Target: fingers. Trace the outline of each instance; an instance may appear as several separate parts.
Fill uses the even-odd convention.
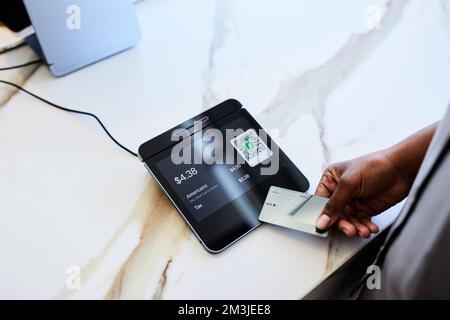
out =
[[[368,227],[365,225],[361,223],[354,217],[348,217],[349,222],[352,223],[355,227],[357,231],[359,236],[363,238],[369,238],[371,233]]]
[[[336,175],[337,171],[334,167],[330,166],[324,172],[316,189],[315,194],[315,195],[324,197],[329,198],[335,189],[337,185],[336,179],[337,180],[340,176]]]
[[[329,188],[324,182],[320,181],[318,186],[317,186],[316,190],[314,194],[317,196],[325,197],[328,198],[331,196],[331,192]]]
[[[379,230],[378,226],[366,218],[358,219],[353,216],[347,216],[338,220],[336,224],[337,228],[344,233],[349,237],[354,237],[358,235],[364,238],[369,238],[372,233],[377,233]]]
[[[379,229],[377,225],[371,221],[371,216],[373,215],[365,213],[358,210],[355,210],[354,214],[353,215],[360,223],[364,225],[369,229],[371,233],[378,233],[379,231]]]
[[[339,219],[337,223],[337,228],[349,237],[354,237],[357,235],[357,231],[355,226],[347,220],[343,219]]]
[[[364,224],[370,231],[372,233],[378,233],[379,231],[379,229],[377,225],[370,221],[370,219],[365,218],[367,219],[359,219],[360,223]]]
[[[354,195],[355,191],[355,186],[351,182],[344,178],[341,178],[336,188],[329,199],[324,208],[316,223],[316,226],[318,229],[325,230],[332,226],[344,213],[344,209],[348,203]]]

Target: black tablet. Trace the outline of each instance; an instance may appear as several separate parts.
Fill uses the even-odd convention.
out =
[[[309,187],[309,183],[300,171],[278,147],[250,114],[238,101],[230,99],[190,119],[141,145],[139,149],[139,156],[201,242],[208,251],[217,253],[223,250],[255,228],[260,224],[258,217],[269,189],[272,185],[305,192]]]

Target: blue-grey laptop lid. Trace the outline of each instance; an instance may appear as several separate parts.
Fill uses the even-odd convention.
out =
[[[140,37],[140,32],[134,6],[130,0],[23,0],[35,30],[40,46],[51,71],[56,76],[62,76],[138,44]]]

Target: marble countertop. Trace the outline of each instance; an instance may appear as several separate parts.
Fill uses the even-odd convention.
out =
[[[416,130],[442,117],[450,98],[450,6],[446,0],[391,0],[317,1],[147,0],[136,4],[144,39],[137,47],[62,78],[54,78],[45,66],[31,66],[21,70],[0,71],[0,79],[13,81],[58,104],[96,113],[120,141],[134,150],[143,142],[209,107],[229,98],[239,99],[266,129],[281,129],[279,144],[309,179],[313,191],[324,168],[328,163],[346,159],[391,145]],[[250,298],[299,299],[365,244],[367,240],[349,239],[337,234],[324,239],[264,224],[218,255],[207,253],[140,162],[112,144],[93,120],[56,110],[24,94],[0,84],[0,298],[42,298],[46,299],[111,298],[165,299],[176,298]],[[36,58],[29,48],[24,47],[0,56],[0,67],[24,62]],[[399,210],[398,206],[375,218],[381,226],[388,226]],[[66,285],[74,270],[80,269],[81,287],[75,289]],[[4,45],[12,37],[0,27],[0,44]]]

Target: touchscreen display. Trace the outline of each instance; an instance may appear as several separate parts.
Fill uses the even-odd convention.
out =
[[[199,222],[245,193],[261,182],[270,177],[270,175],[261,175],[260,167],[266,165],[275,155],[265,141],[261,139],[257,131],[245,116],[242,115],[227,123],[224,127],[215,127],[222,133],[223,142],[214,144],[215,150],[211,154],[217,158],[217,154],[222,154],[222,163],[207,164],[204,160],[199,163],[185,164],[187,163],[175,164],[170,154],[155,164],[165,180],[190,211],[192,216]],[[201,152],[205,157],[205,147],[212,142],[206,130],[201,136],[192,138],[188,144],[193,154]],[[241,129],[232,136],[226,135],[226,128]],[[233,151],[232,161],[226,161],[226,152]]]

